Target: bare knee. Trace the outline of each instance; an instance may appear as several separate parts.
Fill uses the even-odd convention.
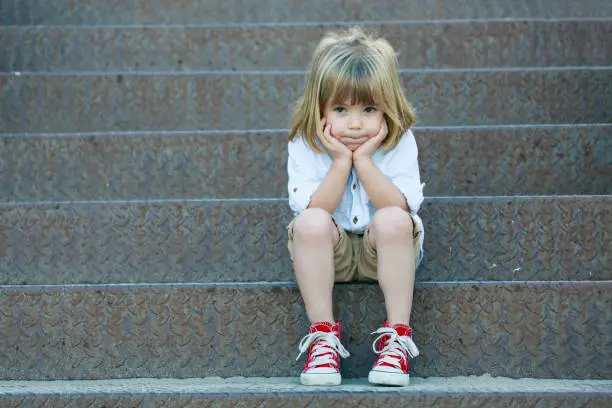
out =
[[[293,227],[294,238],[302,242],[321,242],[321,240],[329,239],[333,238],[331,233],[333,225],[331,215],[323,209],[315,208],[307,209],[296,218]]]
[[[372,226],[376,240],[379,241],[394,241],[411,238],[413,233],[413,222],[410,214],[399,207],[387,207],[378,210],[374,216],[372,222]]]

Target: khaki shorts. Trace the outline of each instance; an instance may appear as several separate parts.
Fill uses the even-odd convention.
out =
[[[340,238],[334,249],[335,282],[344,282],[364,280],[377,280],[377,252],[371,245],[369,239],[369,225],[366,229],[363,235],[345,231],[332,217],[332,220],[338,231]],[[421,249],[422,251],[420,236],[422,232],[417,222],[413,220],[413,245],[415,257],[415,268],[419,264]],[[293,229],[295,219],[288,225],[288,250],[293,261]]]

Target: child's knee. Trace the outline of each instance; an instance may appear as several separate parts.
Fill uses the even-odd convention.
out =
[[[400,239],[404,237],[412,237],[414,227],[412,218],[409,213],[398,207],[387,207],[378,210],[374,216],[372,222],[377,239]]]
[[[310,241],[330,238],[333,226],[333,222],[329,213],[322,209],[316,208],[306,210],[297,217],[293,225],[293,236],[299,240],[304,241]]]

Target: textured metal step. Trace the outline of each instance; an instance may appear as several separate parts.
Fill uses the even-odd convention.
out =
[[[282,72],[261,74],[244,73],[132,74],[126,72],[118,74],[44,75],[11,75],[3,79],[3,119],[0,123],[0,132],[44,132],[233,129],[275,129],[288,127],[293,103],[303,91],[303,74]],[[566,70],[487,70],[404,72],[402,82],[410,101],[416,106],[421,125],[437,126],[499,124],[612,123],[612,68]]]
[[[97,71],[152,70],[156,71],[175,70],[303,70],[307,65],[316,44],[325,32],[343,26],[314,24],[310,25],[249,26],[245,27],[167,26],[143,27],[63,26],[59,27],[15,26],[2,28],[2,45],[0,49],[0,71]],[[484,21],[396,22],[366,24],[366,28],[378,32],[390,41],[399,53],[399,60],[401,68],[457,68],[580,66],[606,66],[612,59],[612,47],[607,39],[612,37],[612,20],[525,20],[521,21],[501,20]]]
[[[5,24],[200,24],[219,24],[228,23],[313,21],[320,22],[356,20],[398,20],[489,18],[513,18],[522,17],[545,18],[584,17],[612,17],[612,4],[606,0],[514,0],[510,3],[505,0],[441,0],[433,2],[426,0],[415,0],[408,3],[402,0],[384,0],[375,2],[359,0],[338,1],[318,0],[305,3],[301,0],[267,0],[252,2],[237,0],[195,1],[187,0],[115,0],[102,2],[95,0],[80,0],[76,2],[64,0],[2,0]]]
[[[287,197],[287,130],[264,132],[191,132],[103,134],[66,134],[26,137],[0,135],[0,202],[158,199],[245,198],[253,197],[268,198]],[[431,196],[508,195],[585,195],[612,194],[612,124],[597,125],[537,126],[465,128],[415,128],[414,132],[420,151],[421,178],[426,184],[425,195]]]
[[[251,284],[133,285],[90,286],[0,287],[0,379],[94,379],[149,377],[264,376],[296,376],[304,362],[295,362],[298,341],[306,334],[307,322],[296,286],[270,283]],[[494,375],[521,378],[605,379],[612,377],[612,281],[603,282],[461,283],[439,283],[421,284],[416,288],[412,323],[415,341],[422,353],[410,366],[416,376]],[[384,303],[377,284],[344,284],[335,289],[336,315],[344,322],[345,332],[343,343],[352,355],[342,363],[344,377],[366,377],[375,356],[371,348],[374,338],[370,333],[378,328],[384,319]]]
[[[90,407],[157,406],[162,403],[164,407],[172,408],[197,406],[216,407],[238,406],[243,407],[321,407],[325,406],[344,407],[366,406],[371,407],[424,407],[449,408],[482,406],[491,407],[558,407],[563,406],[608,407],[612,393],[612,382],[587,380],[556,380],[528,379],[514,380],[484,376],[479,377],[429,378],[411,378],[411,386],[403,388],[387,388],[370,386],[365,379],[345,380],[340,387],[307,387],[300,385],[295,377],[273,378],[204,378],[180,380],[167,378],[161,379],[139,379],[92,381],[41,382],[0,382],[0,401],[6,408],[45,407]]]
[[[76,203],[37,205],[0,205],[0,275],[4,284],[119,283],[135,282],[294,281],[294,276],[286,245],[286,227],[293,218],[286,201],[235,201]],[[417,275],[418,281],[481,280],[612,280],[612,246],[612,196],[596,197],[524,197],[427,199],[420,213],[425,223],[425,257]]]

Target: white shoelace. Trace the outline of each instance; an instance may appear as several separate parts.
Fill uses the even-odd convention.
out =
[[[419,351],[412,339],[408,336],[399,336],[394,328],[384,327],[371,334],[381,334],[373,341],[373,350],[376,354],[383,355],[381,362],[387,363],[397,368],[401,368],[398,359],[407,359],[406,353],[412,358],[419,356]],[[390,336],[386,346],[380,351],[377,350],[377,344],[384,336]]]
[[[345,358],[349,357],[350,353],[345,349],[336,335],[334,331],[330,333],[317,331],[306,336],[302,339],[299,345],[299,349],[300,353],[296,359],[297,361],[303,353],[307,351],[311,344],[317,342],[314,346],[312,352],[313,361],[309,365],[309,367],[314,367],[327,364],[337,367],[337,362],[333,359],[332,354],[336,353]]]

